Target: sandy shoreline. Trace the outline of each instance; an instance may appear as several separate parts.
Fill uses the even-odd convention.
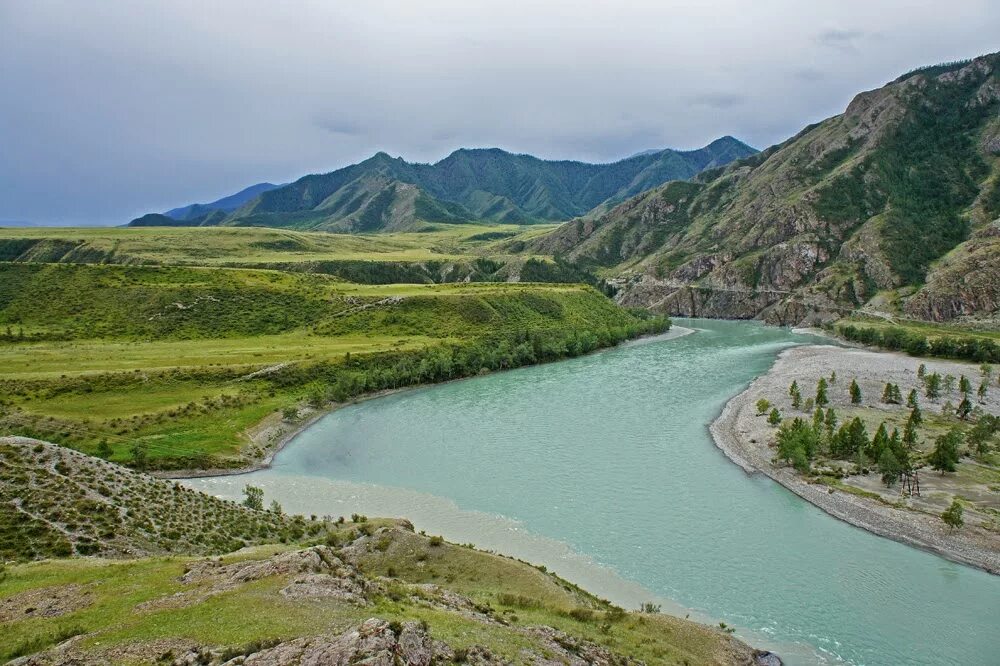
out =
[[[337,403],[321,409],[305,407],[300,408],[300,412],[307,412],[302,420],[291,423],[282,420],[279,414],[272,414],[247,431],[248,447],[256,447],[264,451],[264,455],[258,460],[247,466],[236,468],[165,470],[151,472],[156,477],[177,480],[249,474],[270,467],[274,457],[290,443],[293,439],[325,416],[345,407],[405,391],[427,387],[432,384],[417,385],[385,390],[363,395],[349,402]],[[627,346],[657,342],[679,338],[697,332],[693,329],[672,325],[667,332],[624,341],[618,345],[596,350],[590,353],[594,354]],[[466,381],[473,377],[461,377],[443,383]]]
[[[886,381],[898,382],[906,391],[916,382],[915,369],[923,361],[931,372],[978,377],[977,367],[970,364],[914,358],[900,354],[812,345],[792,348],[781,352],[770,370],[753,381],[748,388],[729,401],[709,429],[717,446],[733,462],[750,474],[760,472],[832,516],[878,535],[935,553],[947,559],[1000,575],[1000,534],[969,524],[952,534],[937,516],[910,509],[893,507],[876,500],[808,482],[791,469],[772,465],[773,450],[767,445],[774,435],[774,429],[756,415],[755,402],[765,396],[785,414],[793,413],[787,398],[788,386],[796,379],[807,396],[819,376],[827,376],[835,369],[839,377],[835,392],[844,392],[851,378],[856,377],[866,397],[865,404],[873,405]],[[998,413],[998,401],[995,390],[986,407],[992,413]],[[922,399],[921,404],[925,411],[935,406]],[[922,470],[921,479],[934,473]]]

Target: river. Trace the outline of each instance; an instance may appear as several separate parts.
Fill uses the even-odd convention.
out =
[[[265,488],[266,500],[278,499],[287,510],[308,514],[406,516],[420,529],[543,564],[600,595],[633,608],[641,601],[660,600],[668,611],[732,625],[749,643],[777,650],[788,663],[917,664],[1000,664],[1000,578],[873,535],[832,518],[760,475],[748,476],[716,450],[706,428],[728,400],[769,367],[780,349],[816,339],[752,322],[677,320],[676,324],[697,329],[695,334],[668,340],[641,341],[585,357],[399,393],[346,407],[321,419],[280,451],[271,468],[243,476],[191,480],[186,483],[210,493],[237,498],[246,482]]]

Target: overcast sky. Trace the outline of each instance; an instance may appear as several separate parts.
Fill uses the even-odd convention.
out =
[[[788,137],[807,124],[841,112],[856,92],[876,87],[917,66],[965,58],[1000,49],[1000,3],[995,0],[936,2],[759,0],[755,1],[423,1],[123,0],[0,0],[0,220],[77,224],[121,224],[144,212],[215,199],[258,181],[284,182],[310,172],[328,172],[382,150],[412,161],[436,161],[458,147],[494,146],[549,158],[610,161],[653,147],[696,148],[728,133],[760,149]]]

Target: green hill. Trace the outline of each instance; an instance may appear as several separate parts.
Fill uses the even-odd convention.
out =
[[[552,663],[601,663],[754,664],[760,654],[721,630],[657,613],[627,612],[572,585],[539,567],[416,533],[407,521],[327,517],[307,519],[225,501],[57,446],[14,438],[0,438],[0,556],[8,563],[0,568],[0,661],[31,655],[29,664],[162,664],[433,663],[523,664]]]
[[[260,226],[358,233],[417,229],[427,223],[462,223],[474,220],[522,224],[567,220],[586,213],[599,205],[610,205],[669,180],[690,178],[704,169],[721,166],[756,151],[731,137],[724,137],[701,149],[692,151],[660,150],[608,164],[590,164],[572,161],[549,161],[494,149],[461,149],[435,164],[412,164],[381,152],[363,162],[326,174],[306,176],[290,184],[263,192],[221,220],[219,210],[206,211],[202,216],[188,216],[177,224],[204,225]],[[133,220],[132,226],[162,225],[170,218],[153,214]]]
[[[645,333],[664,330],[670,322],[625,310],[589,286],[569,284],[489,283],[356,285],[323,274],[228,268],[19,263],[0,263],[0,431],[64,444],[109,459],[147,469],[230,468],[255,464],[318,411],[366,394],[579,355]]]
[[[1000,55],[992,54],[971,61],[917,70],[879,89],[859,94],[842,114],[808,127],[790,140],[721,169],[705,171],[690,182],[672,182],[635,197],[597,217],[569,222],[531,247],[540,254],[561,254],[622,279],[624,303],[652,305],[669,313],[732,317],[761,317],[778,323],[829,319],[863,306],[901,312],[913,317],[941,320],[964,316],[990,316],[1000,309],[1000,203]]]

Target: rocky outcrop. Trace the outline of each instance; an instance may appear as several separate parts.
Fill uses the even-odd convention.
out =
[[[915,71],[881,88],[856,95],[844,113],[807,128],[789,140],[720,171],[709,172],[687,183],[669,183],[590,218],[571,222],[533,243],[538,252],[560,252],[570,258],[621,276],[619,301],[676,315],[764,319],[793,324],[798,316],[811,320],[833,318],[862,307],[882,292],[901,290],[900,295],[927,285],[905,309],[910,315],[942,320],[996,311],[997,262],[974,246],[991,213],[980,213],[997,197],[986,192],[1000,176],[1000,128],[996,120],[1000,97],[999,53],[969,61]],[[952,262],[952,255],[978,255],[969,261]],[[934,145],[932,156],[911,146]],[[957,225],[968,225],[970,241]]]

